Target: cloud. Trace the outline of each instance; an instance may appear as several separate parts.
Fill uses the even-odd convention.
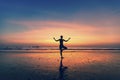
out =
[[[78,30],[79,27],[80,28],[82,29],[79,29],[81,31],[91,31],[95,30],[93,31],[97,30],[97,27],[95,28],[92,27],[94,26],[79,23],[74,22],[70,22],[56,21],[50,21],[52,20],[44,21],[40,20],[36,21],[9,21],[9,23],[19,25],[24,26],[28,28],[33,30],[34,29],[35,29],[50,28],[48,29],[53,28],[70,28],[68,29],[73,28],[76,30],[77,29]]]

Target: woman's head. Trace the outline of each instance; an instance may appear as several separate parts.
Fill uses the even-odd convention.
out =
[[[63,37],[61,34],[60,38],[62,39]]]

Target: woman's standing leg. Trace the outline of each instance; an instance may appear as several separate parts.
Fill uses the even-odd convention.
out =
[[[62,57],[63,48],[62,50],[63,46],[61,45],[59,46],[60,52],[61,59],[63,56]]]
[[[63,50],[61,49],[60,48],[60,53],[61,59],[63,57],[62,54]]]

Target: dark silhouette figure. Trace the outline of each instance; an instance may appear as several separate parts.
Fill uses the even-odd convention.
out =
[[[63,60],[63,59],[62,57],[60,61],[59,72],[59,80],[65,80],[65,74],[64,76],[65,71],[69,68],[65,66],[64,66],[62,62]]]
[[[68,40],[64,40],[62,35],[61,34],[60,39],[56,40],[57,39],[53,38],[56,42],[59,41],[60,45],[59,46],[61,58],[63,58],[62,54],[63,50],[67,49],[66,45],[65,47],[63,43],[64,42],[66,42],[70,40],[72,38],[68,38]]]

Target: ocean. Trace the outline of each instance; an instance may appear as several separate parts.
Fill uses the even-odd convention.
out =
[[[9,49],[5,50],[0,50],[0,80],[120,80],[120,50],[109,50],[99,49],[101,50],[93,49],[95,50],[89,49],[86,50],[82,49],[83,50],[77,49],[72,49],[63,51],[63,58],[60,57],[59,50],[57,49],[41,49],[24,49],[20,50],[16,49],[12,50]]]

